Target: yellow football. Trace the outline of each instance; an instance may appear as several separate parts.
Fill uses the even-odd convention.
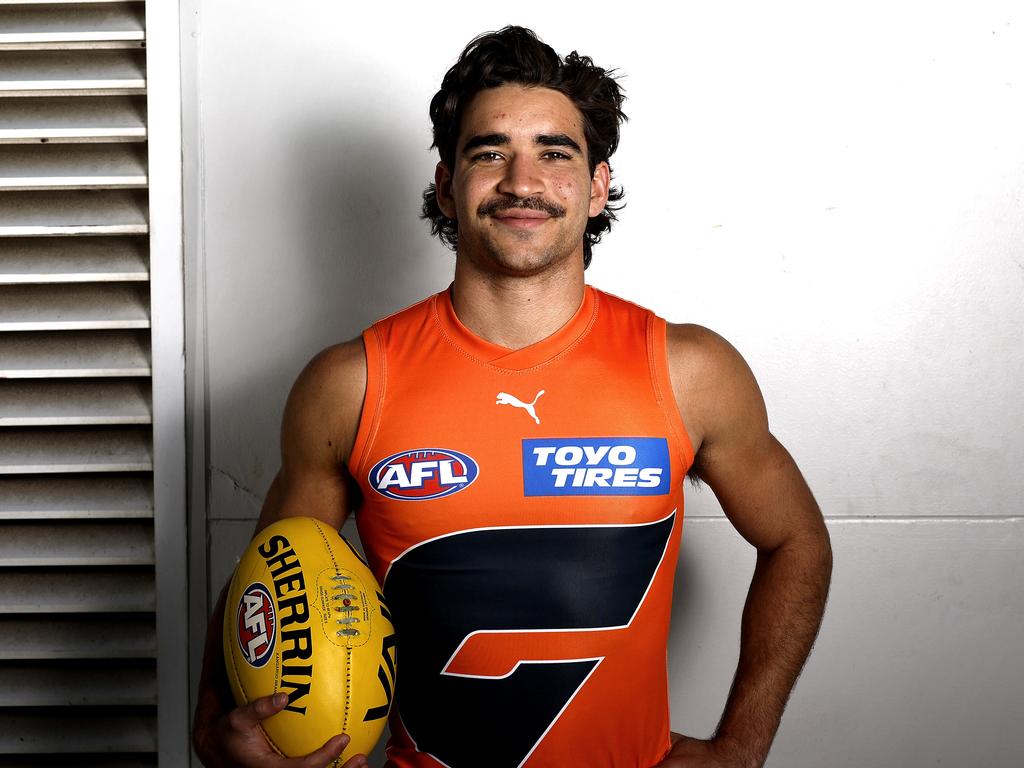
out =
[[[339,765],[356,753],[369,754],[380,737],[394,696],[396,653],[394,629],[380,590],[366,563],[337,531],[315,518],[291,516],[266,527],[255,536],[235,569],[224,610],[224,654],[230,683],[238,705],[281,691],[290,697],[286,709],[261,722],[269,743],[284,756],[300,756],[315,750],[336,734],[347,733],[352,739],[335,765]]]

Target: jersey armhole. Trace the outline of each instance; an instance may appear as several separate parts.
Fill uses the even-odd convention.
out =
[[[662,318],[651,312],[648,323],[648,355],[650,363],[652,380],[657,400],[670,427],[675,435],[682,454],[684,472],[689,470],[694,460],[694,450],[689,438],[682,416],[675,398],[668,366],[667,335],[667,322]]]
[[[379,425],[381,406],[385,389],[386,375],[385,355],[376,327],[372,326],[362,333],[366,360],[366,388],[357,431],[348,463],[349,472],[358,483],[362,481],[366,458],[376,436]]]

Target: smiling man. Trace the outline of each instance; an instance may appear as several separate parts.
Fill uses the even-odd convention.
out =
[[[461,138],[453,159],[438,164],[436,175],[437,203],[446,217],[457,222],[461,250],[477,271],[529,276],[568,266],[562,262],[577,260],[583,242],[580,234],[589,218],[602,213],[607,197],[610,169],[605,161],[590,172],[581,115],[567,96],[551,89],[508,84],[480,91],[462,119]]]
[[[788,697],[820,625],[831,572],[831,549],[820,511],[792,458],[770,433],[759,387],[739,354],[719,336],[698,326],[669,324],[649,311],[586,285],[583,272],[623,193],[611,187],[609,160],[617,145],[623,97],[609,73],[574,53],[562,59],[526,29],[511,27],[474,39],[446,75],[430,109],[440,161],[423,203],[434,233],[457,251],[451,287],[373,325],[361,338],[323,350],[300,373],[287,402],[282,429],[282,466],[269,491],[256,529],[288,515],[314,515],[339,528],[354,507],[364,548],[392,611],[398,639],[398,678],[387,765],[406,767],[631,766],[682,768],[758,766],[764,763]],[[757,550],[757,563],[743,615],[740,662],[719,727],[710,740],[670,732],[665,656],[683,512],[683,483],[688,473],[711,486],[730,521]],[[218,654],[221,602],[213,615],[195,729],[196,748],[208,765],[293,765],[272,754],[257,724],[285,704],[269,698],[232,710]],[[337,737],[300,764],[308,768],[327,765],[340,751],[345,737]]]

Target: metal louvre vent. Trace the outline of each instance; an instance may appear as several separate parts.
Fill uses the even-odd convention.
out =
[[[66,765],[153,766],[157,756],[156,596],[154,587],[152,354],[150,341],[145,4],[139,0],[66,0],[62,2],[0,1],[0,763],[13,766]]]

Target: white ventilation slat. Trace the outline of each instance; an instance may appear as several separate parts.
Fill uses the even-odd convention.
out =
[[[91,617],[68,616],[59,618],[0,617],[0,660],[20,660],[153,658],[156,654],[156,637],[152,617],[145,614],[130,614],[126,617],[119,615],[102,615]]]
[[[110,569],[13,570],[0,568],[0,612],[12,614],[114,613],[155,612],[155,594],[153,573],[150,568],[136,573],[122,568]],[[0,667],[0,680],[7,682]],[[3,695],[4,685],[0,685],[0,700]]]
[[[0,431],[0,474],[35,474],[152,471],[152,457],[151,434],[148,429],[109,428],[55,429],[7,428]]]
[[[56,763],[62,768],[157,768],[156,755],[100,755],[96,754],[82,755],[67,753],[63,753],[58,756],[45,754],[33,755],[5,755],[2,763],[5,768],[52,768]]]
[[[0,477],[0,520],[102,519],[153,518],[153,500],[152,481],[149,476],[122,476],[98,475],[94,476],[24,477]]]
[[[121,142],[144,141],[147,136],[144,100],[128,97],[58,97],[54,98],[9,99],[0,112],[0,144],[11,143]]]
[[[130,521],[0,522],[0,561],[9,567],[152,565],[154,556],[152,523],[148,521]]]
[[[130,380],[88,379],[64,381],[36,381],[0,380],[0,427],[152,424],[151,384],[149,380]]]
[[[128,4],[115,5],[79,4],[75,6],[19,5],[0,6],[0,50],[125,48],[138,47],[145,40],[143,10],[140,6]]]
[[[119,235],[146,234],[148,230],[148,206],[145,193],[131,190],[111,190],[103,191],[35,192],[6,192],[0,200],[0,237],[27,237],[58,235]]]
[[[25,52],[7,52],[0,59],[0,96],[69,96],[92,95],[127,95],[144,94],[146,89],[143,56],[136,52],[122,51],[93,51],[87,56],[70,52],[29,51]]]
[[[106,237],[102,238],[9,238],[0,248],[0,284],[144,281],[149,279],[148,258],[144,241],[136,237]]]
[[[142,3],[146,0],[0,0],[0,6],[36,5],[43,4],[50,6],[68,6],[92,4],[114,4],[137,3]]]
[[[154,768],[157,763],[157,661],[150,302],[145,3],[140,0],[0,0],[0,766]]]
[[[24,145],[0,146],[0,191],[145,188],[147,183],[146,154],[145,147],[131,144],[71,144],[50,146]]]
[[[0,689],[0,707],[115,706],[148,706],[156,704],[155,676],[151,665],[95,666],[75,667],[67,665],[22,663],[6,663],[0,667],[0,677],[6,682]]]
[[[0,753],[15,754],[78,752],[155,752],[157,726],[155,717],[134,714],[65,716],[15,712],[0,713]]]
[[[57,289],[42,285],[0,286],[0,331],[71,330],[149,328],[148,284],[115,283],[111,284],[73,284],[61,286]]]
[[[0,379],[72,378],[99,377],[147,377],[152,375],[148,339],[140,331],[79,331],[72,334],[60,332],[24,332],[0,333]]]

